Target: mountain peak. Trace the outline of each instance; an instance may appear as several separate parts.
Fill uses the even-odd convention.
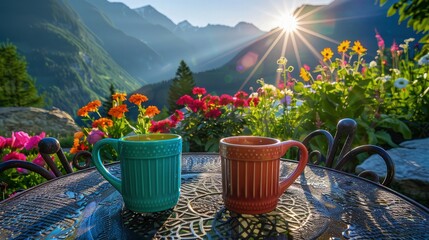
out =
[[[177,27],[183,30],[189,29],[192,28],[196,28],[193,25],[186,20],[182,21],[177,24]]]

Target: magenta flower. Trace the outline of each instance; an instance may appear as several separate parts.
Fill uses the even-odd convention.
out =
[[[207,93],[205,92],[207,92],[205,88],[195,87],[194,87],[192,91],[192,93],[196,95],[201,96],[205,94]]]
[[[88,135],[87,140],[89,144],[94,144],[100,140],[105,137],[105,133],[100,130],[96,129],[93,129]]]
[[[41,167],[44,167],[45,166],[45,162],[43,158],[39,153],[37,156],[32,162],[37,165]],[[55,157],[51,156],[52,160],[54,160],[54,158]]]
[[[3,157],[2,161],[3,159],[3,161],[16,160],[21,160],[26,161],[26,155],[22,153],[15,152],[11,152],[7,154]]]
[[[7,145],[7,139],[2,136],[0,136],[0,149],[6,147]]]
[[[384,49],[385,48],[385,44],[383,39],[380,34],[379,34],[377,30],[375,30],[376,34],[375,36],[377,40],[378,44],[378,46],[380,49]]]
[[[44,133],[43,131],[41,134],[30,137],[30,138],[26,144],[25,143],[24,147],[26,150],[30,150],[38,147],[38,144],[42,138],[43,139],[46,135],[45,131]]]
[[[21,149],[25,146],[25,144],[29,141],[30,137],[28,134],[22,131],[18,131],[20,132],[12,132],[11,139],[11,145],[10,145],[12,148]]]

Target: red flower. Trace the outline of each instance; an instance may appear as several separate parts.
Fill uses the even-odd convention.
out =
[[[222,94],[220,98],[220,105],[224,106],[234,102],[233,97],[229,95],[225,94]]]
[[[185,95],[181,97],[177,100],[176,104],[177,103],[179,105],[183,106],[188,105],[192,103],[194,99],[190,96],[189,95]]]
[[[248,104],[249,106],[253,104],[253,106],[257,106],[259,102],[260,99],[256,97],[255,98],[251,97],[252,98],[248,98],[247,102],[247,106]]]
[[[247,101],[243,99],[237,98],[234,100],[234,106],[237,107],[246,107],[247,105]]]
[[[245,99],[249,96],[248,95],[246,92],[242,91],[238,91],[234,96],[236,98],[241,99]]]
[[[205,115],[206,118],[213,118],[215,119],[219,117],[222,113],[218,108],[214,109],[213,109],[207,112]]]
[[[184,119],[184,115],[182,111],[178,110],[177,109],[173,115],[171,115],[171,120],[174,124],[175,125],[179,122]]]
[[[194,87],[192,91],[192,93],[196,95],[201,96],[205,94],[207,93],[205,92],[207,92],[205,88],[195,87]]]
[[[164,119],[157,122],[153,121],[151,121],[151,125],[149,129],[149,131],[155,133],[155,132],[164,133],[168,133],[173,125],[174,125],[172,121],[168,119]]]
[[[189,103],[189,108],[194,112],[198,112],[196,111],[201,110],[203,111],[207,109],[207,107],[205,103],[206,102],[204,102],[200,100],[196,99],[197,100],[193,100],[193,101],[190,105]]]

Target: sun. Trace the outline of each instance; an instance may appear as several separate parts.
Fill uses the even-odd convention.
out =
[[[288,15],[285,15],[281,18],[280,27],[284,29],[284,31],[290,32],[294,32],[297,28],[298,26],[298,22],[296,17],[290,14],[286,14]]]

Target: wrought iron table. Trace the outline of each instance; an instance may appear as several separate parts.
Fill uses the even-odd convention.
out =
[[[93,168],[54,179],[28,190],[0,203],[0,239],[144,239],[148,238],[163,239],[251,239],[260,238],[283,239],[429,239],[429,209],[385,187],[358,177],[330,169],[309,165],[304,172],[288,190],[281,196],[277,209],[267,214],[255,215],[242,215],[231,212],[224,208],[221,193],[220,157],[216,154],[195,153],[183,154],[181,196],[178,203],[173,209],[153,214],[138,214],[124,209],[121,195]],[[292,161],[284,160],[281,167],[281,174],[284,178],[292,171],[296,163]],[[110,164],[109,168],[112,173],[120,175],[119,164]]]

